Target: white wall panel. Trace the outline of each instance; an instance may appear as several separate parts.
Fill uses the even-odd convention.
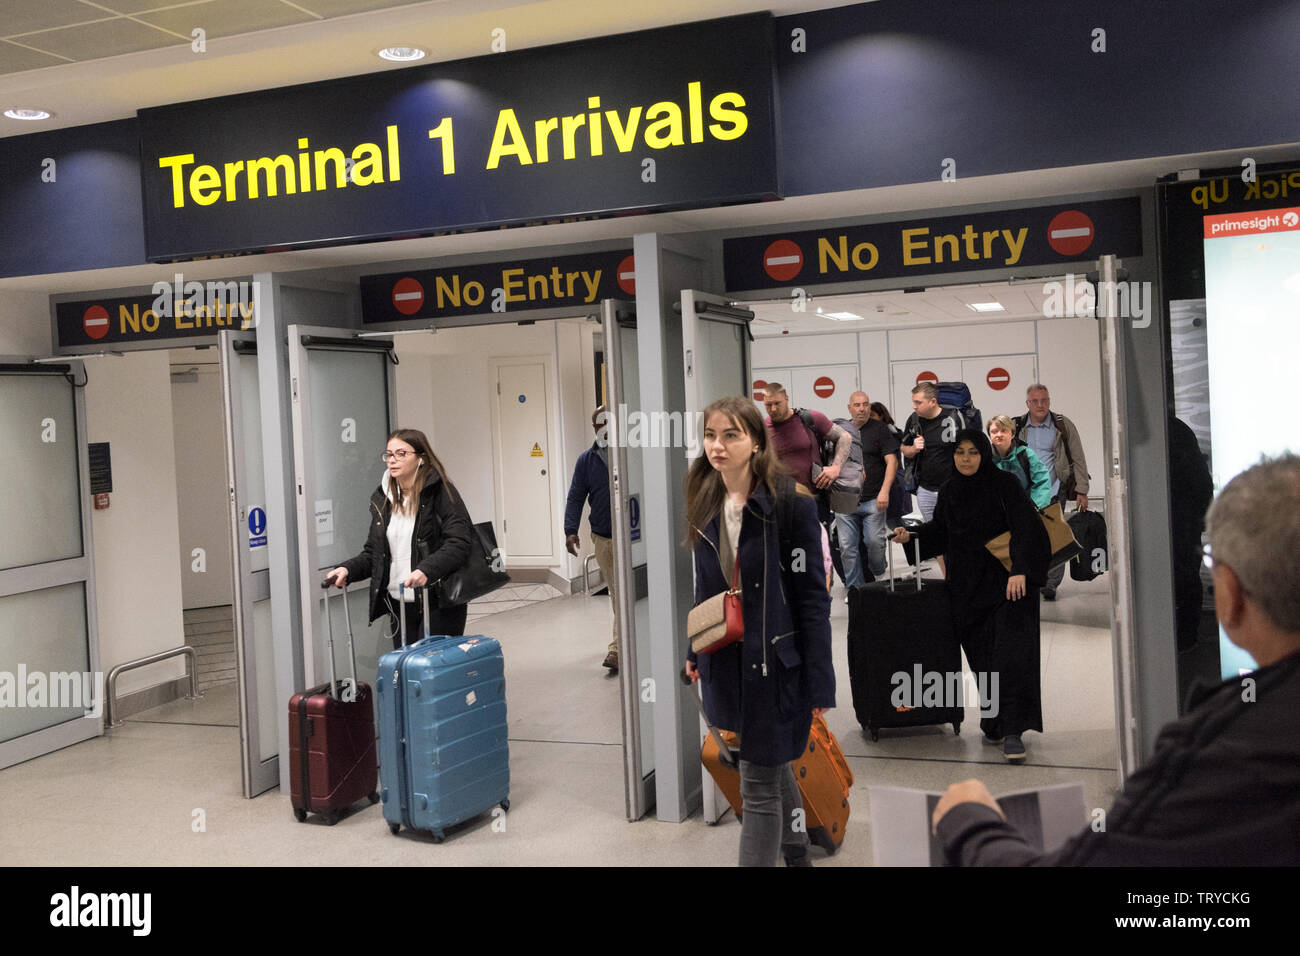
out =
[[[1021,322],[953,325],[940,328],[898,330],[889,332],[889,348],[891,361],[945,357],[960,357],[1034,352],[1034,321]]]

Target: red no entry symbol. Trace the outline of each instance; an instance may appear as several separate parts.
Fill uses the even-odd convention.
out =
[[[415,278],[407,277],[398,281],[393,288],[392,299],[394,307],[400,312],[406,315],[412,315],[418,312],[424,304],[425,294],[422,286]]]
[[[93,305],[86,310],[83,316],[83,328],[88,337],[96,340],[101,339],[108,333],[110,324],[109,315],[104,307],[97,305]]]
[[[775,281],[787,281],[793,279],[801,271],[804,260],[802,251],[793,241],[782,239],[771,243],[764,252],[763,259],[764,270]]]
[[[1091,218],[1079,210],[1066,210],[1056,215],[1048,224],[1048,241],[1052,248],[1061,255],[1074,256],[1081,254],[1091,245],[1095,236],[1095,229]]]
[[[635,295],[636,289],[635,281],[636,277],[634,257],[629,255],[622,260],[617,268],[616,274],[617,284],[623,292],[629,295]]]

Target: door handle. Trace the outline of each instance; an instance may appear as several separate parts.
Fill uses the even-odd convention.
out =
[[[542,476],[544,476],[548,473],[544,467],[540,472]]]

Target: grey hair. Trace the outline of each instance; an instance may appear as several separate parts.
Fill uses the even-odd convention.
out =
[[[1041,390],[1050,393],[1048,389],[1044,384],[1039,383],[1035,383],[1028,386],[1026,390],[1026,397],[1033,392]]]
[[[1214,501],[1206,517],[1213,560],[1232,569],[1248,593],[1274,624],[1290,634],[1300,634],[1300,564],[1296,557],[1300,552],[1300,457],[1288,452],[1276,458],[1262,457],[1261,462],[1233,478]]]

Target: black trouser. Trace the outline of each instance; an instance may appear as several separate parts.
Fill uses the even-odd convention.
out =
[[[468,605],[460,605],[447,609],[439,609],[434,602],[431,608],[428,634],[438,636],[462,636],[465,629]],[[405,603],[405,608],[407,643],[414,643],[425,636],[425,630],[423,626],[423,597],[418,600]],[[396,602],[389,595],[390,625],[394,631],[392,640],[394,651],[402,646],[401,633],[395,611]]]

